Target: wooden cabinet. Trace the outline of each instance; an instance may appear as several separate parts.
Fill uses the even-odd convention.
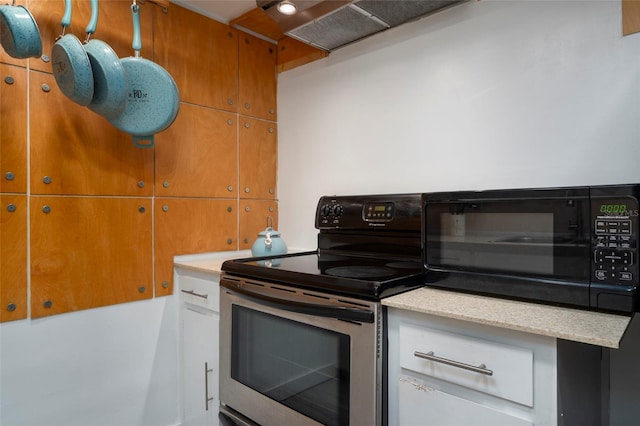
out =
[[[219,355],[219,274],[207,274],[195,271],[177,268],[175,273],[180,303],[180,380],[182,400],[182,426],[192,426],[217,425],[217,418],[219,403]]]
[[[277,104],[276,100],[277,84],[277,74],[276,70],[277,62],[276,45],[245,33],[241,33],[239,37],[239,109],[240,114],[275,121],[277,120]]]
[[[121,57],[133,56],[132,43],[132,20],[130,7],[131,0],[110,0],[99,2],[99,16],[97,28],[93,38],[104,41]],[[41,36],[43,48],[43,58],[29,58],[29,64],[32,69],[45,72],[52,73],[50,56],[57,37],[61,34],[61,21],[64,11],[64,2],[57,0],[28,0],[28,7],[38,25]],[[90,0],[72,0],[72,19],[71,24],[66,33],[76,35],[82,42],[85,38],[85,30],[91,14]],[[141,56],[152,59],[153,34],[153,11],[155,7],[150,4],[143,4],[140,15],[142,48]]]
[[[276,199],[277,170],[277,128],[275,123],[241,116],[239,133],[240,171],[240,198],[265,199]]]
[[[72,102],[64,96],[55,83],[53,75],[37,72],[30,72],[30,98],[31,158],[30,173],[32,194],[106,195],[151,196],[153,192],[153,149],[141,149],[134,146],[129,135],[118,130],[112,126],[102,117]]]
[[[35,318],[66,312],[150,298],[153,296],[152,281],[152,203],[150,198],[106,198],[33,196],[30,204],[31,250],[31,317]]]
[[[27,199],[26,195],[2,194],[0,198],[0,256],[0,311],[0,322],[22,319],[27,318]]]
[[[26,193],[27,185],[27,74],[26,68],[0,64],[0,122],[0,192]]]
[[[160,296],[172,294],[173,290],[173,257],[178,255],[229,250],[237,250],[237,213],[235,200],[168,198],[157,198],[155,204],[155,295]]]
[[[278,207],[276,202],[271,200],[241,200],[240,202],[239,247],[241,249],[250,249],[258,236],[258,233],[262,231],[270,224],[274,229],[278,229]]]
[[[215,21],[176,5],[172,4],[169,13],[164,13],[157,7],[155,12],[154,59],[172,75],[179,89],[182,101],[229,111],[237,112],[238,84],[238,34],[236,30],[224,24]]]
[[[622,25],[623,35],[627,35],[635,33],[640,32],[640,2],[633,0],[622,0]]]
[[[190,104],[183,103],[178,117],[171,127],[156,136],[156,156],[155,165],[156,195],[163,196],[204,197],[237,197],[238,165],[237,142],[237,118],[236,114]]]

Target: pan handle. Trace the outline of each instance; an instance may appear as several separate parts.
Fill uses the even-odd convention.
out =
[[[66,28],[70,26],[72,17],[72,5],[71,0],[64,0],[65,4],[65,8],[63,16],[61,21],[62,31],[61,35],[57,38],[62,38],[65,34]]]
[[[140,30],[140,7],[134,2],[131,7],[132,16],[133,20],[133,36],[132,47],[135,53],[135,57],[140,57],[140,51],[142,47],[141,35]]]
[[[90,36],[95,33],[97,25],[99,11],[98,6],[98,0],[91,0],[91,15],[90,20],[86,28],[86,37],[85,44],[89,41]]]
[[[134,135],[132,136],[134,145],[139,148],[150,148],[154,146],[154,135],[144,136],[138,136]],[[148,143],[141,143],[145,141],[148,141]]]

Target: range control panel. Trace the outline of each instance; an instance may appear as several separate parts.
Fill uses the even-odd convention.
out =
[[[325,196],[320,198],[316,212],[316,229],[360,229],[383,228],[387,229],[419,231],[421,222],[421,199],[420,194],[395,194],[391,195],[351,196]]]
[[[592,203],[593,232],[592,237],[593,258],[592,267],[593,274],[592,281],[610,284],[630,285],[638,283],[638,267],[637,246],[638,224],[638,209],[637,202],[633,199],[620,199],[600,200]]]

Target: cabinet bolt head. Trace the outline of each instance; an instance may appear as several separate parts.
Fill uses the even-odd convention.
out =
[[[228,98],[227,102],[229,105],[233,105],[234,104],[234,100],[230,98]]]
[[[274,130],[271,126],[268,130],[269,133],[274,133]]]
[[[50,62],[50,57],[47,55],[45,54],[41,56],[41,60],[46,63]]]
[[[51,212],[51,207],[47,205],[44,205],[42,209],[43,213],[47,214]]]
[[[270,114],[275,114],[275,110],[274,108],[270,108],[269,111]]]
[[[233,240],[230,238],[227,239],[227,244],[229,244],[229,245],[233,243]]]
[[[12,181],[16,178],[15,177],[14,173],[9,171],[5,173],[5,179],[8,181]]]
[[[14,81],[13,77],[9,76],[6,76],[4,80],[6,84],[12,85],[14,82]]]
[[[46,184],[50,184],[52,181],[51,177],[47,176],[44,176],[43,179],[43,183]]]
[[[251,210],[249,206],[245,206],[245,210],[246,212],[250,212],[250,210]]]
[[[169,211],[169,206],[167,205],[163,205],[162,208],[163,211],[165,212]]]
[[[8,204],[7,209],[8,212],[12,213],[16,211],[16,207],[15,204]]]
[[[7,311],[12,312],[16,310],[16,305],[13,303],[9,303],[7,306]]]
[[[247,243],[249,243],[249,239],[245,237],[244,240],[245,245]]]
[[[164,188],[168,188],[170,185],[171,184],[167,181],[164,181],[162,185],[163,185]]]
[[[244,105],[245,109],[250,109],[250,105],[247,101]]]
[[[166,289],[170,286],[169,285],[168,281],[163,281],[162,283],[162,287]]]
[[[248,129],[249,127],[250,129],[250,123],[246,122],[245,121],[244,127]]]
[[[140,188],[143,188],[145,186],[145,182],[141,180],[137,182],[137,186]]]
[[[231,185],[230,184],[227,188],[228,191],[231,192],[233,191],[233,186]]]
[[[274,207],[272,206],[270,206],[269,209],[270,212],[273,212],[274,211]]]
[[[144,293],[146,291],[146,287],[144,286],[140,286],[138,289],[139,293]]]
[[[146,210],[147,209],[143,206],[140,206],[138,210],[139,210],[140,213],[144,213]]]
[[[230,214],[233,210],[234,209],[230,206],[229,207],[228,205],[227,210]]]
[[[275,192],[274,188],[269,188],[269,192],[270,194],[274,194]]]
[[[41,89],[42,87],[42,91],[46,93],[50,92],[51,89],[49,85],[45,83],[46,84],[42,84]]]
[[[228,119],[227,122],[228,125],[232,125],[233,124],[233,120],[232,119]]]
[[[244,191],[245,193],[249,193],[250,192],[250,188],[249,187],[245,187]]]
[[[50,300],[46,300],[45,302],[44,300],[43,307],[48,309],[52,307],[52,301]]]

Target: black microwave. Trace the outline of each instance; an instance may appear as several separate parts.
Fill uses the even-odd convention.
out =
[[[423,252],[426,284],[435,287],[603,311],[609,311],[629,314],[637,310],[636,294],[639,280],[638,251],[640,184],[625,185],[449,192],[423,194]]]

